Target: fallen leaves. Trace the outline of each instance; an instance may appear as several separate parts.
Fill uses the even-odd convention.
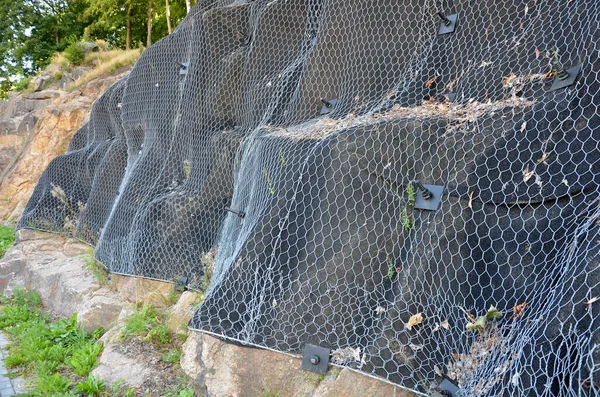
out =
[[[424,317],[421,313],[417,313],[409,318],[409,320],[405,325],[405,327],[409,330],[413,329],[411,328],[422,323],[424,319]]]
[[[530,179],[535,176],[535,172],[534,171],[530,171],[528,165],[525,170],[523,172],[523,181],[526,182]]]
[[[594,297],[583,303],[587,306],[586,310],[590,310],[589,309],[593,303],[595,303],[600,297],[596,296],[598,297]]]
[[[550,156],[552,153],[552,151],[546,153],[544,153],[542,157],[536,161],[539,163],[543,162],[547,165],[546,161]]]
[[[436,76],[430,79],[426,82],[425,81],[425,86],[426,88],[430,88],[432,85],[436,83],[440,76]]]
[[[466,324],[466,329],[469,331],[483,331],[488,321],[490,321],[501,318],[505,315],[492,305],[488,310],[485,315],[479,317],[474,321],[472,320],[472,316],[470,316],[470,322]]]
[[[528,304],[525,302],[523,302],[514,306],[513,307],[513,318],[515,319],[519,319],[523,316],[524,312],[528,307]]]

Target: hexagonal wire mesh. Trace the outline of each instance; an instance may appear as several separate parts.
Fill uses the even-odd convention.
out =
[[[460,386],[460,395],[600,396],[600,264],[600,127],[600,50],[599,3],[595,0],[470,1],[358,0],[202,0],[173,34],[146,50],[132,72],[95,103],[89,123],[75,134],[68,152],[51,163],[40,180],[18,226],[70,233],[95,245],[97,258],[110,272],[167,280],[190,276],[192,288],[203,289],[207,295],[189,327],[245,343],[298,355],[306,342],[333,348],[332,361],[425,395],[445,376]],[[445,187],[438,211],[416,210],[415,197],[421,194],[415,181]],[[576,85],[551,91],[553,80],[570,77],[561,71],[582,64]],[[454,33],[439,36],[440,12],[458,15]]]

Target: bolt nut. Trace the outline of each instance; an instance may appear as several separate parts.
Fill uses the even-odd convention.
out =
[[[310,361],[312,365],[316,365],[320,363],[320,359],[319,356],[315,355],[314,355],[310,357]]]

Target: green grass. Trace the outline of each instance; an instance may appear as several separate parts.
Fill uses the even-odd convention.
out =
[[[89,334],[79,328],[76,313],[69,319],[60,319],[52,322],[48,315],[43,314],[40,296],[36,292],[17,289],[10,298],[3,298],[0,302],[3,306],[0,311],[0,328],[7,336],[9,340],[8,355],[5,360],[5,365],[15,371],[10,375],[30,378],[35,390],[25,395],[30,396],[88,395],[93,396],[98,395],[104,387],[102,382],[90,376],[91,370],[95,367],[97,358],[103,347],[96,341],[102,334],[101,329]]]
[[[166,363],[171,363],[169,364],[177,363],[179,362],[181,357],[182,353],[180,350],[175,348],[171,350],[162,356],[161,355],[161,360]]]
[[[108,274],[104,268],[102,264],[95,260],[93,251],[86,255],[83,259],[84,265],[93,275],[98,281],[102,285],[106,285],[108,282]]]
[[[126,338],[130,336],[137,336],[158,346],[163,346],[173,342],[172,336],[167,327],[167,320],[166,315],[160,313],[152,306],[146,304],[137,309],[125,322],[122,332],[122,336]]]
[[[9,247],[14,243],[15,239],[15,230],[12,228],[6,226],[0,225],[0,259],[4,256]]]

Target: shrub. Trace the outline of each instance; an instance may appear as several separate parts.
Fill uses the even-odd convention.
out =
[[[21,92],[27,89],[29,86],[32,80],[32,76],[28,76],[23,78],[14,84],[14,88],[16,92]]]
[[[73,65],[80,65],[84,61],[85,57],[85,51],[83,47],[80,42],[75,42],[67,46],[63,53],[66,59]]]

